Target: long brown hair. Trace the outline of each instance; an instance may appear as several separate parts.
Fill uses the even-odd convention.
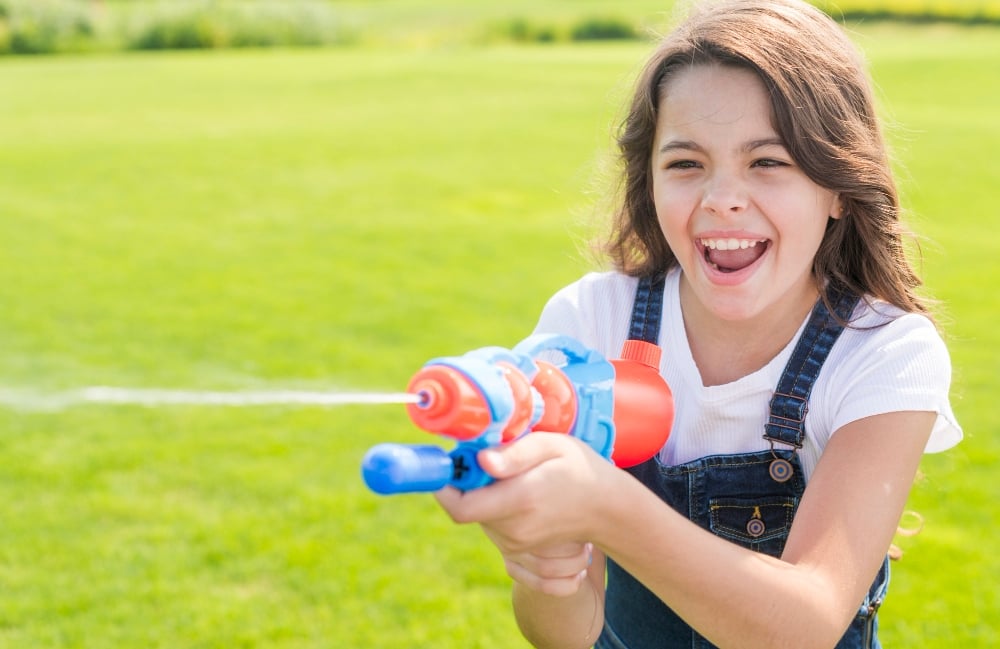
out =
[[[750,70],[760,78],[770,96],[773,124],[792,158],[815,183],[840,195],[842,218],[831,219],[812,266],[818,289],[825,300],[827,282],[892,303],[908,312],[929,313],[924,300],[914,291],[922,283],[906,256],[898,195],[873,97],[872,84],[862,57],[840,26],[819,10],[800,0],[724,0],[702,4],[661,42],[641,72],[627,115],[617,135],[621,166],[620,197],[609,235],[602,247],[616,268],[635,277],[666,271],[678,262],[663,237],[652,200],[651,158],[659,105],[671,75],[691,65],[715,63]]]

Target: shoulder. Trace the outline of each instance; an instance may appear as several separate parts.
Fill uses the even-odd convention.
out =
[[[624,339],[638,280],[617,271],[591,272],[557,291],[546,303],[535,329],[535,333],[559,333],[572,336],[597,349],[609,348],[614,349],[622,343],[616,338]]]
[[[831,358],[837,360],[836,367],[847,362],[856,369],[861,367],[882,368],[887,362],[922,365],[926,369],[934,369],[950,377],[950,359],[945,343],[931,320],[924,315],[905,312],[894,306],[881,302],[868,302],[862,301],[855,311],[854,318],[841,335],[841,339],[831,353]]]
[[[893,306],[878,302],[867,303],[861,302],[855,313],[855,317],[832,349],[815,387],[821,398],[826,432],[831,433],[851,421],[878,414],[903,411],[933,411],[939,415],[929,450],[947,447],[957,442],[962,435],[950,407],[951,360],[945,343],[932,321],[923,315],[905,312]]]
[[[619,300],[626,296],[630,302],[633,297],[638,282],[637,278],[631,277],[616,271],[590,272],[556,292],[550,300],[549,304],[565,304],[572,305]]]

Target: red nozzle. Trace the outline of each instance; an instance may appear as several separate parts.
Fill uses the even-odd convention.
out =
[[[407,406],[408,415],[416,425],[424,430],[462,440],[472,439],[480,435],[491,423],[490,410],[481,392],[466,376],[456,369],[445,365],[427,365],[414,375],[407,388],[407,392],[419,395],[422,401]]]
[[[534,399],[528,377],[514,365],[506,362],[496,362],[497,366],[510,390],[510,395],[487,395],[474,380],[456,368],[448,365],[431,364],[424,367],[411,379],[407,391],[420,396],[420,402],[408,405],[408,413],[412,421],[420,428],[459,440],[469,440],[479,436],[494,423],[494,404],[489,399],[512,398],[511,413],[501,432],[501,442],[510,441],[528,431],[534,417]]]

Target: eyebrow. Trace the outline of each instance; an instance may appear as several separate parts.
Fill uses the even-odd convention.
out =
[[[667,153],[671,151],[681,150],[702,151],[702,148],[693,141],[681,140],[671,140],[661,145],[658,150],[659,154]]]
[[[702,152],[705,150],[694,141],[686,140],[671,140],[661,145],[658,150],[658,153],[663,154],[671,151],[682,150]],[[785,147],[784,142],[778,137],[771,137],[748,141],[742,146],[742,151],[749,152],[762,147],[771,146],[776,146]]]

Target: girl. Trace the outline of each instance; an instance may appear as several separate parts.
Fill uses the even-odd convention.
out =
[[[537,647],[645,648],[650,647],[878,647],[875,616],[888,582],[886,555],[923,452],[947,449],[962,437],[948,402],[951,361],[916,289],[920,282],[904,256],[897,195],[864,67],[847,36],[827,16],[799,0],[733,0],[705,5],[663,41],[643,70],[619,139],[623,165],[622,199],[607,247],[615,271],[589,274],[551,298],[536,331],[568,334],[613,358],[627,337],[651,340],[665,349],[661,370],[674,392],[677,414],[670,439],[656,457],[626,472],[617,469],[574,438],[540,432],[480,455],[480,462],[499,482],[467,494],[447,488],[436,497],[457,522],[479,522],[500,551],[513,582],[513,606],[521,631]]]

